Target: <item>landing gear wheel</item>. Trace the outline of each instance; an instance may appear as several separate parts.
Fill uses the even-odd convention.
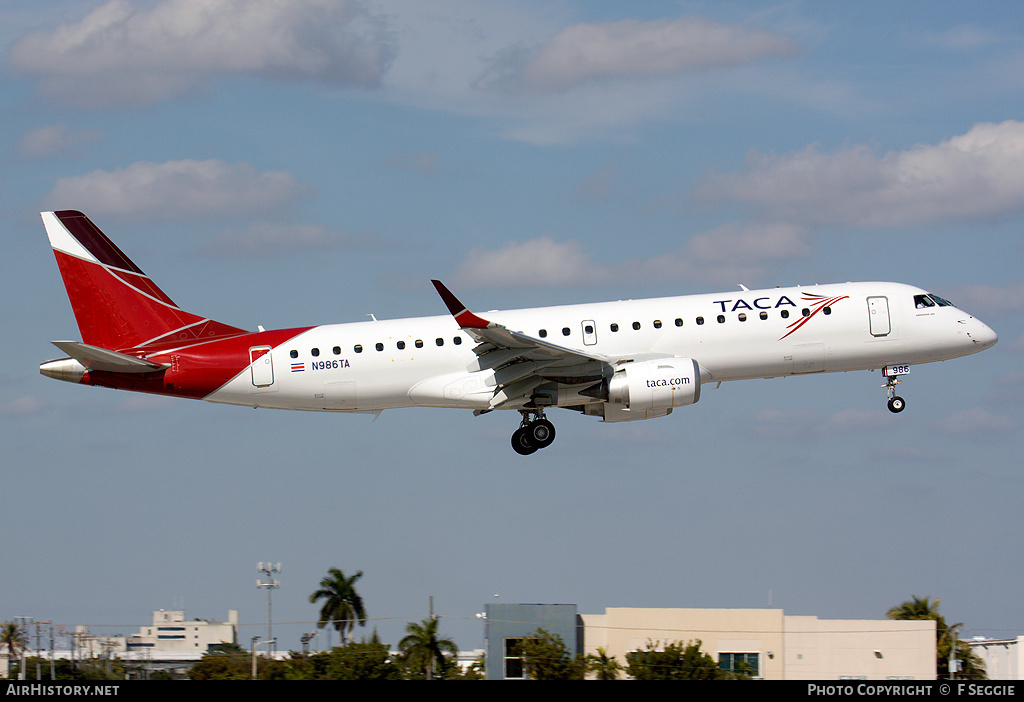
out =
[[[552,423],[545,418],[543,408],[537,407],[519,410],[522,415],[522,421],[520,426],[512,435],[511,441],[513,449],[521,455],[528,455],[548,446],[555,440],[555,429]]]
[[[538,447],[533,444],[529,439],[528,432],[526,427],[522,427],[513,433],[511,443],[514,450],[521,455],[529,455],[537,451]]]
[[[543,418],[535,421],[528,425],[525,430],[529,443],[539,449],[547,447],[554,441],[555,435],[555,428],[551,422]]]
[[[905,400],[901,397],[896,395],[896,386],[901,383],[899,376],[904,375],[909,372],[909,367],[905,365],[893,366],[893,371],[890,375],[884,368],[883,373],[886,379],[886,383],[882,386],[887,390],[888,398],[887,406],[890,412],[895,413],[902,412],[905,408]]]

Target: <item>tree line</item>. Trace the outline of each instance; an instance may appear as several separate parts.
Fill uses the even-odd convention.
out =
[[[190,669],[188,677],[195,680],[252,679],[280,680],[307,679],[369,680],[436,679],[483,679],[485,674],[483,658],[464,668],[457,663],[457,644],[439,633],[439,619],[432,617],[408,624],[395,656],[376,634],[356,642],[351,636],[356,625],[366,627],[366,608],[355,586],[363,571],[350,576],[332,567],[308,600],[320,606],[317,628],[334,627],[342,644],[329,651],[310,653],[291,652],[287,660],[256,656],[231,642],[214,646]],[[520,659],[525,676],[532,680],[579,679],[615,680],[624,677],[642,680],[697,680],[748,679],[757,673],[741,662],[731,670],[723,670],[710,654],[701,651],[702,641],[648,642],[646,648],[628,653],[623,663],[600,648],[593,655],[573,654],[560,637],[540,628],[517,640],[513,653]],[[948,624],[938,610],[939,599],[914,597],[887,610],[886,617],[896,620],[936,620],[936,678],[944,679],[952,676],[963,679],[986,679],[984,663],[958,635],[964,624]],[[125,679],[132,671],[130,665],[112,659],[73,662],[25,659],[27,672],[35,669],[42,679],[73,680]],[[28,651],[27,635],[17,623],[0,623],[0,643],[12,662]],[[10,677],[16,677],[20,663],[12,663]],[[168,677],[158,672],[150,678]]]

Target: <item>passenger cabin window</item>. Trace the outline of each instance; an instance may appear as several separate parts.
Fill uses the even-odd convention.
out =
[[[807,317],[809,317],[811,313],[809,309],[807,308],[803,308],[802,311],[802,316]]]
[[[615,332],[619,331],[619,325],[616,323],[612,323],[610,326],[610,331]]]
[[[759,318],[762,320],[767,320],[768,316],[768,313],[764,311],[759,312]]]
[[[741,323],[742,322],[746,321],[747,318],[745,313],[739,313],[738,315],[738,319]]]
[[[462,337],[454,337],[453,342],[456,345],[461,345],[462,341]]]
[[[384,350],[384,344],[379,342],[375,344],[375,347],[378,352],[380,352]]]
[[[789,315],[789,311],[785,309],[781,310],[780,311],[780,316],[784,319],[788,319]]]
[[[436,346],[440,347],[444,345],[444,342],[443,338],[437,338],[435,342]]]
[[[704,317],[700,316],[696,318],[696,324],[699,325],[703,325],[704,323]]]
[[[683,319],[681,318],[676,318],[675,321],[675,326],[678,327],[682,327],[683,325]]]
[[[423,341],[419,339],[415,341],[415,347],[418,348],[422,348],[424,344]]]
[[[661,320],[654,320],[653,324],[654,328],[659,329],[663,326]]]
[[[319,350],[318,348],[315,348],[311,349],[311,354],[314,358],[319,356]]]
[[[568,327],[563,327],[562,332],[563,336],[569,336],[570,334],[570,328]]]
[[[397,344],[397,348],[400,350],[404,350],[406,345],[404,341],[398,341]]]
[[[340,346],[334,346],[332,350],[334,355],[340,355],[341,351],[341,350]]]
[[[723,315],[718,315],[717,318],[717,322],[720,323],[720,324],[725,322],[725,316]]]
[[[294,359],[298,357],[298,353],[297,350],[291,350],[289,356]]]
[[[547,330],[546,329],[543,329],[539,330],[538,335],[541,338],[546,338],[547,334]]]
[[[633,322],[631,327],[635,330],[639,330],[641,328],[641,324],[638,322]]]
[[[354,347],[354,352],[357,353],[362,353],[363,349],[362,345],[357,343]]]

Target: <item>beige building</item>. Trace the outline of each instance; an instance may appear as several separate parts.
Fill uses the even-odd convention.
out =
[[[649,641],[664,643],[701,640],[701,649],[712,656],[720,667],[733,668],[742,663],[759,678],[779,680],[898,679],[935,679],[935,621],[855,620],[821,620],[814,616],[785,615],[780,609],[661,609],[607,608],[604,614],[579,615],[585,628],[584,653],[593,654],[600,648],[623,663],[627,653],[647,647]]]

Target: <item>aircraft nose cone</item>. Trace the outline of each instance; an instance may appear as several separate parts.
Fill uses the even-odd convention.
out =
[[[979,320],[975,319],[969,334],[972,341],[983,348],[987,348],[995,344],[998,340],[998,336],[995,331]]]

